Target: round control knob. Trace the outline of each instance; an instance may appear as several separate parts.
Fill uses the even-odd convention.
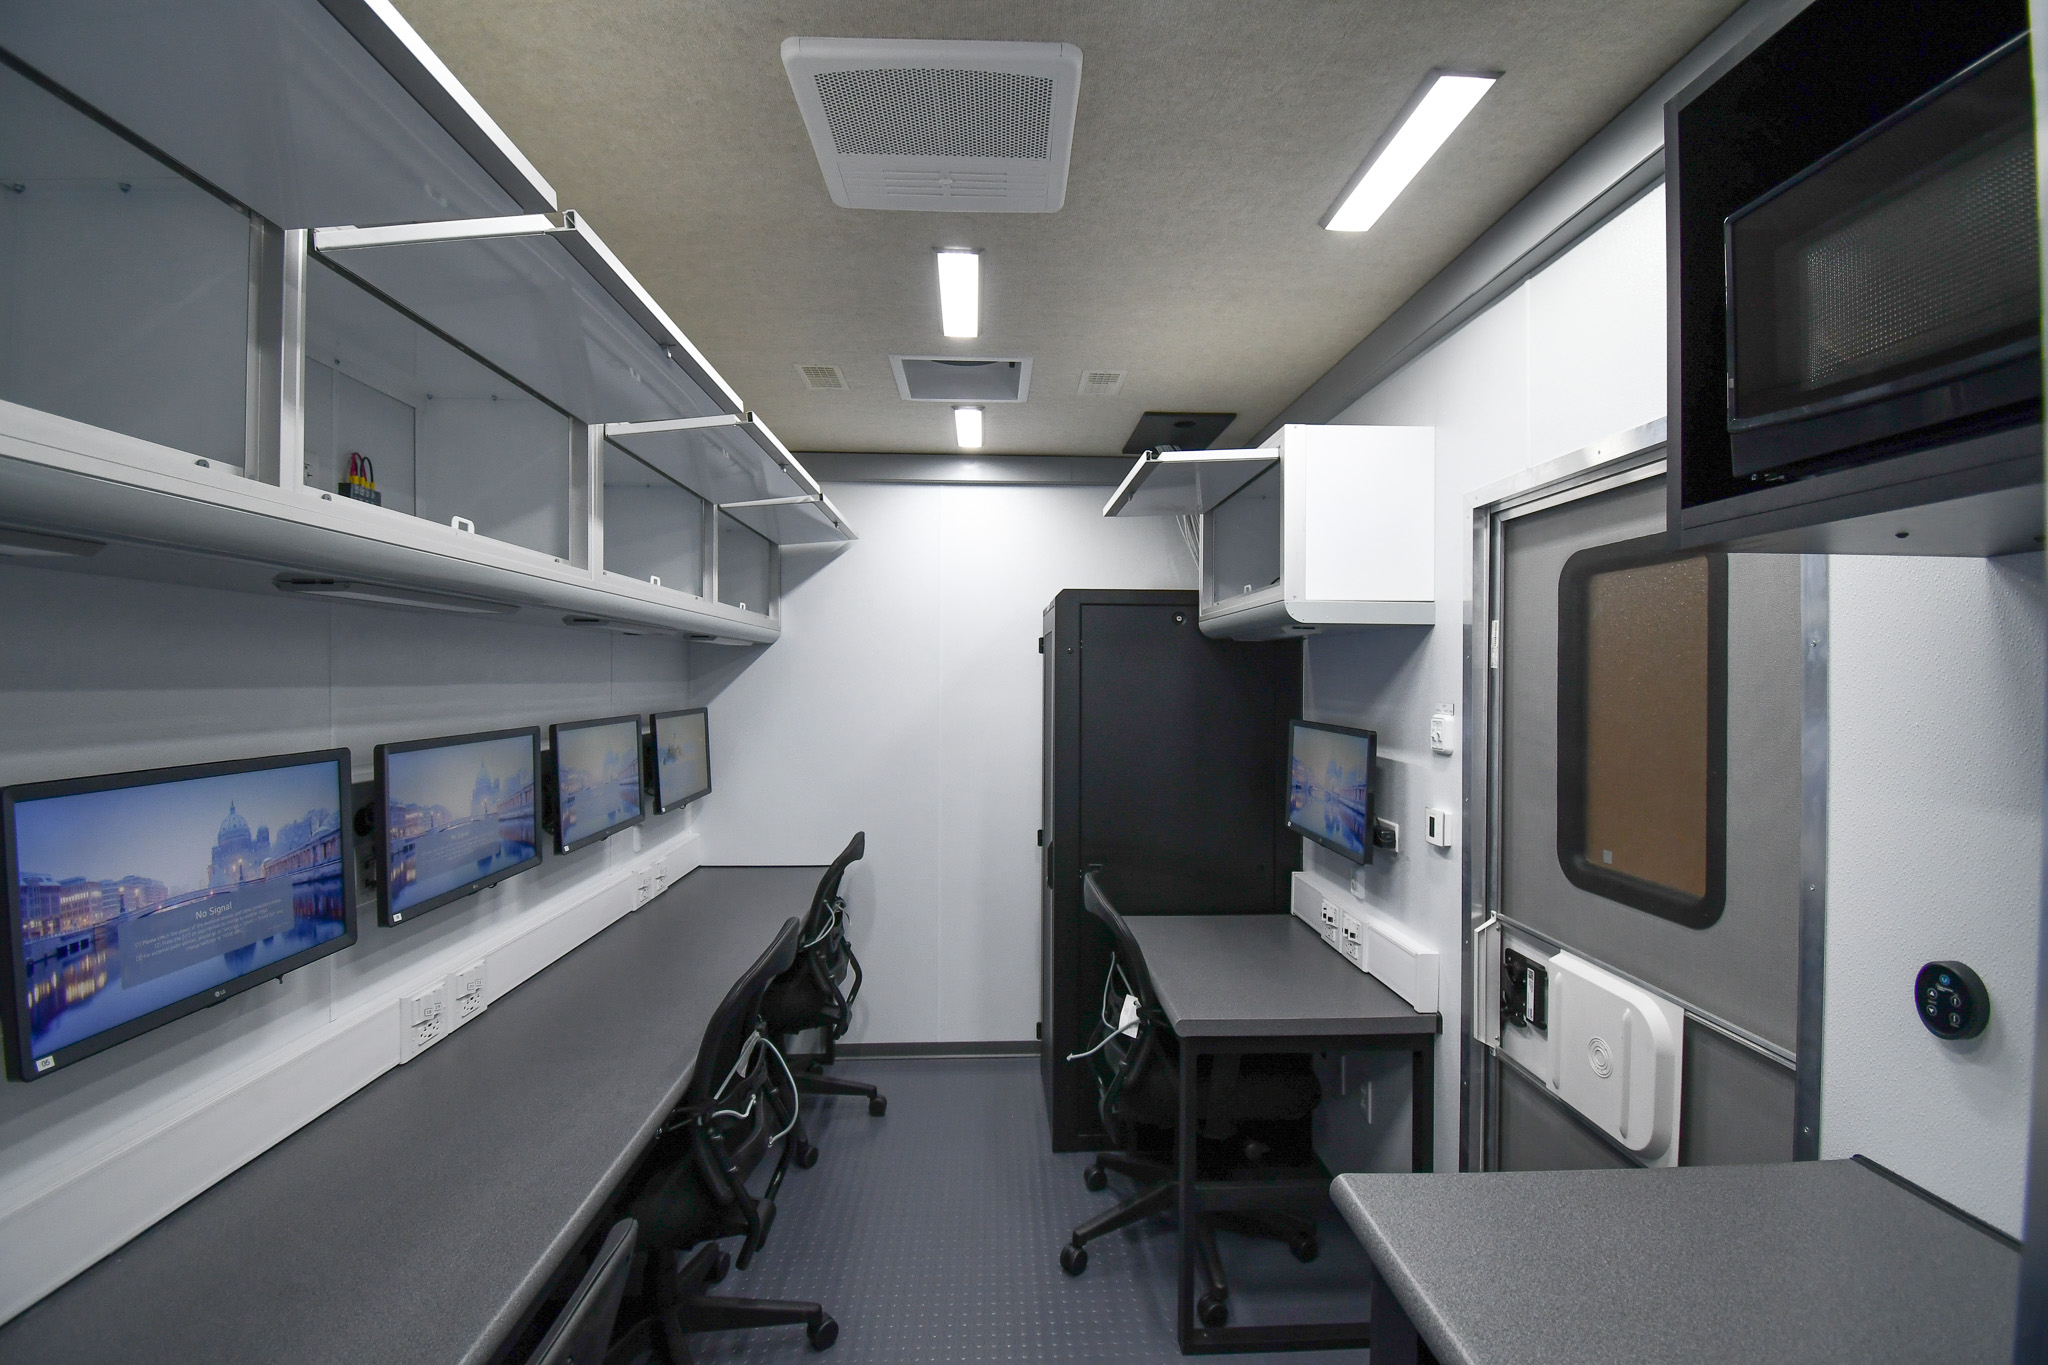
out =
[[[1916,1013],[1925,1027],[1936,1036],[1948,1040],[1972,1039],[1982,1033],[1988,1023],[1990,1008],[1988,991],[1976,973],[1961,962],[1937,961],[1925,964],[1917,974],[1914,988]]]

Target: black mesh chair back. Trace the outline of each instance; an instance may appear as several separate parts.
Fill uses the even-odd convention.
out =
[[[865,833],[856,832],[849,843],[827,868],[816,889],[805,923],[805,941],[811,941],[827,928],[836,909],[842,879],[851,864],[862,859],[865,852]]]
[[[684,1106],[698,1105],[713,1097],[737,1063],[760,1015],[761,1001],[771,981],[787,969],[795,959],[801,940],[802,922],[792,916],[785,923],[770,946],[730,989],[713,1014],[702,1041],[694,1071],[683,1100]]]
[[[631,1268],[637,1235],[637,1223],[628,1217],[613,1225],[592,1264],[527,1365],[601,1365],[610,1343]]]
[[[1142,951],[1123,916],[1118,912],[1099,882],[1095,869],[1084,874],[1082,886],[1084,908],[1108,928],[1112,936],[1118,961],[1131,991],[1138,999],[1141,1012],[1150,1015],[1159,1009],[1144,963]]]

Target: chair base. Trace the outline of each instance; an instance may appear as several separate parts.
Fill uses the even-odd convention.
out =
[[[654,1309],[652,1321],[632,1334],[652,1349],[654,1360],[665,1365],[692,1365],[693,1357],[686,1338],[693,1333],[784,1325],[804,1325],[811,1349],[823,1352],[836,1341],[838,1326],[818,1303],[713,1296],[705,1291],[723,1278],[731,1258],[713,1242],[699,1245],[678,1268],[671,1270],[673,1252],[651,1252],[648,1264],[648,1299]]]
[[[836,1078],[823,1074],[823,1067],[830,1064],[833,1059],[824,1053],[789,1058],[799,1092],[806,1094],[858,1097],[867,1099],[870,1116],[880,1117],[886,1113],[887,1101],[875,1085]]]
[[[1305,1217],[1273,1210],[1206,1212],[1199,1217],[1194,1232],[1198,1269],[1205,1286],[1196,1303],[1196,1313],[1205,1326],[1220,1327],[1228,1321],[1229,1286],[1214,1236],[1219,1229],[1286,1242],[1299,1261],[1313,1261],[1320,1252],[1314,1221]],[[1061,1266],[1070,1276],[1084,1273],[1087,1263],[1086,1244],[1122,1227],[1175,1209],[1178,1193],[1177,1173],[1165,1164],[1114,1152],[1098,1153],[1083,1179],[1092,1191],[1106,1186],[1106,1172],[1115,1172],[1139,1182],[1139,1189],[1113,1208],[1077,1226],[1061,1252]]]

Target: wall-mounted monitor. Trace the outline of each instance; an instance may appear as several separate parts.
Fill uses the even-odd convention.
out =
[[[1286,816],[1289,829],[1353,862],[1372,863],[1373,777],[1377,741],[1376,732],[1298,720],[1290,722]]]
[[[708,738],[708,717],[704,707],[651,715],[650,720],[651,768],[656,812],[672,811],[709,793],[712,787]]]
[[[637,715],[550,726],[552,828],[558,853],[567,853],[641,822],[645,818],[642,769],[642,745]]]
[[[357,938],[348,819],[351,771],[349,750],[335,749],[262,759],[171,768],[16,786],[0,792],[0,838],[6,870],[8,978],[7,1067],[15,1079],[33,1079],[346,947]]]
[[[385,925],[399,924],[495,884],[541,862],[536,796],[541,734],[536,726],[454,737],[381,745],[375,750],[379,852],[379,915]]]

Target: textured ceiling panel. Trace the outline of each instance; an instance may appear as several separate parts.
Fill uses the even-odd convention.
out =
[[[1248,438],[1736,7],[1733,0],[1395,0],[1372,4],[1314,0],[1091,0],[829,3],[824,0],[397,0],[402,10],[540,170],[600,232],[748,402],[794,450],[950,451],[951,412],[898,398],[889,355],[1033,355],[1037,374],[1029,401],[989,412],[986,453],[1113,454],[1145,410],[1237,412],[1220,445]],[[777,55],[783,38],[801,35],[1071,42],[1086,59],[1066,206],[1052,215],[965,215],[838,209],[829,198]],[[1430,69],[1502,69],[1506,76],[1371,233],[1329,234],[1316,222]],[[940,337],[933,248],[964,245],[982,250],[982,336],[967,342]],[[799,366],[837,365],[846,391],[806,390]],[[1125,372],[1114,397],[1082,396],[1087,371]]]

